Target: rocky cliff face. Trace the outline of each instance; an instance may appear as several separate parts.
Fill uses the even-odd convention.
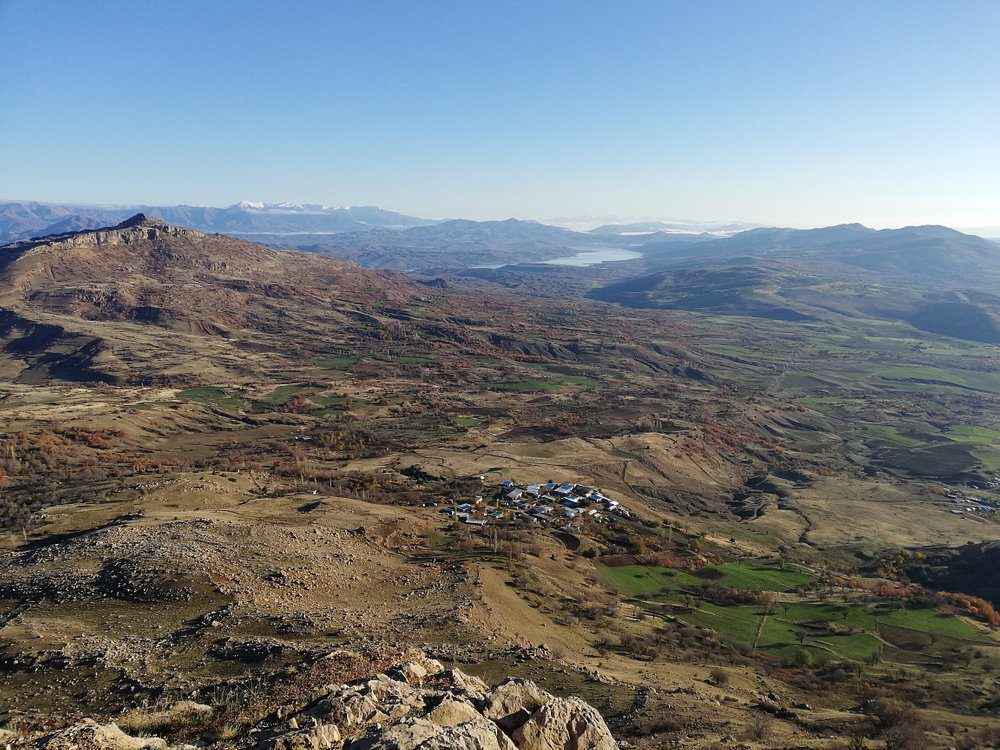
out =
[[[303,704],[283,706],[244,736],[216,744],[212,747],[253,750],[617,750],[617,744],[599,712],[579,698],[556,698],[528,680],[511,678],[492,688],[478,679],[418,654],[408,661],[369,678],[325,686]],[[25,736],[0,733],[0,747],[56,750],[165,750],[171,745],[161,738],[131,737],[114,725],[87,721],[55,732]]]

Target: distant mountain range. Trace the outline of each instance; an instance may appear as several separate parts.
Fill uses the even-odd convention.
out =
[[[685,234],[702,234],[708,236],[727,236],[759,227],[760,225],[740,223],[721,223],[682,221],[653,221],[607,224],[591,229],[591,233],[603,235],[622,235]]]
[[[244,201],[224,208],[182,205],[170,206],[95,206],[30,202],[16,202],[0,203],[0,243],[75,230],[114,225],[139,212],[159,217],[170,224],[203,231],[238,235],[311,233],[316,234],[332,234],[362,231],[372,229],[403,229],[434,223],[430,221],[370,206],[332,207],[317,205],[284,203],[274,204]]]
[[[621,244],[593,234],[575,232],[531,221],[510,219],[501,221],[452,220],[400,230],[379,229],[341,234],[333,237],[295,237],[267,236],[254,239],[273,246],[299,249],[354,261],[365,267],[405,271],[410,270],[435,271],[444,269],[507,264],[542,262],[613,244]]]
[[[652,239],[644,243],[642,251],[648,260],[668,265],[767,259],[806,263],[813,269],[837,266],[842,273],[870,271],[928,276],[938,281],[956,277],[977,281],[990,274],[1000,272],[1000,244],[942,226],[913,226],[896,229],[875,230],[856,223],[814,229],[758,228],[720,239],[706,239],[699,237],[697,242],[681,242]]]
[[[249,239],[272,247],[303,250],[355,261],[366,267],[399,270],[429,270],[512,263],[539,262],[573,254],[600,245],[632,244],[634,237],[582,233],[530,221],[427,220],[369,206],[341,208],[291,203],[270,204],[244,201],[225,208],[190,206],[141,206],[115,207],[15,202],[0,204],[0,243],[114,225],[138,212],[157,216],[170,225]]]
[[[936,225],[877,230],[856,223],[807,230],[679,221],[655,221],[603,225],[584,233],[532,221],[427,220],[371,206],[335,207],[309,204],[243,202],[224,208],[185,205],[150,207],[89,206],[24,202],[0,203],[0,243],[114,225],[137,212],[158,216],[167,224],[249,239],[272,247],[302,250],[354,261],[365,267],[405,271],[437,272],[450,269],[543,262],[594,250],[625,248],[641,253],[643,260],[627,267],[648,273],[680,268],[767,262],[810,273],[822,272],[833,277],[859,277],[873,273],[910,278],[920,277],[935,284],[970,284],[981,287],[1000,281],[1000,248],[996,242]]]
[[[719,239],[677,242],[652,241],[642,247],[643,260],[634,262],[616,280],[592,288],[589,297],[628,306],[697,311],[719,315],[738,315],[788,321],[823,320],[838,318],[902,320],[921,330],[986,343],[1000,343],[1000,249],[1000,244],[940,226],[919,226],[877,231],[856,223],[809,230],[762,228]]]

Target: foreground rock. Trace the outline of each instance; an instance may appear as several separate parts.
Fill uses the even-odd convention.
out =
[[[269,726],[260,727],[245,745],[255,750],[429,750],[617,750],[616,743],[599,712],[578,698],[557,699],[530,681],[511,678],[492,689],[482,681],[457,670],[447,670],[435,660],[419,658],[367,679],[346,684],[328,686],[309,704]]]
[[[453,669],[447,671],[439,662],[419,655],[370,678],[324,686],[304,704],[284,706],[243,736],[214,744],[210,747],[249,750],[617,750],[616,743],[599,712],[578,698],[558,699],[527,680],[511,678],[492,688],[477,678]],[[101,725],[89,720],[57,732],[15,737],[0,737],[0,746],[49,750],[166,750],[171,747],[165,739],[129,736],[114,724]],[[209,706],[189,705],[211,712]]]
[[[86,719],[83,723],[43,736],[34,741],[31,746],[49,750],[164,750],[167,746],[167,742],[159,738],[140,738],[127,735],[115,724],[102,725]],[[19,746],[15,743],[11,743],[15,747]]]

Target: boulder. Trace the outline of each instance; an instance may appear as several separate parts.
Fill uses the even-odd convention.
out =
[[[445,671],[444,665],[436,659],[431,658],[418,651],[412,658],[410,663],[416,663],[421,665],[429,675],[435,675]]]
[[[448,695],[439,704],[426,714],[426,718],[436,724],[443,726],[454,726],[471,721],[483,719],[474,706],[464,699]]]
[[[338,725],[342,729],[354,729],[401,719],[414,712],[423,713],[424,703],[422,690],[381,674],[369,680],[338,686],[331,692],[303,712],[307,716]]]
[[[493,724],[481,718],[477,720],[449,727],[444,727],[424,719],[418,718],[407,719],[382,730],[345,745],[343,750],[517,750],[511,741]]]
[[[535,711],[552,699],[552,695],[542,690],[532,681],[520,678],[509,678],[489,692],[485,700],[483,714],[509,732],[524,724]]]
[[[341,746],[341,734],[336,725],[325,723],[318,723],[311,727],[290,731],[259,743],[255,746],[255,750],[330,750]]]
[[[34,745],[42,750],[164,750],[167,746],[167,742],[160,738],[140,738],[127,735],[114,723],[103,725],[88,719],[80,723],[44,736]]]
[[[468,675],[457,669],[451,669],[442,672],[437,676],[447,682],[453,690],[459,691],[471,697],[481,699],[485,698],[490,691],[489,686],[477,677]]]
[[[416,686],[420,686],[429,673],[428,669],[423,665],[415,661],[411,661],[393,668],[387,672],[387,675],[394,679]]]
[[[524,724],[513,731],[513,739],[519,750],[617,750],[618,746],[599,712],[580,699],[575,697],[566,699],[553,698],[532,714]]]

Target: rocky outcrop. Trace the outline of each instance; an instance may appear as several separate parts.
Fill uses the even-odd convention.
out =
[[[479,679],[454,669],[445,669],[441,663],[420,654],[411,655],[409,659],[374,676],[342,684],[329,684],[314,693],[306,704],[286,704],[243,736],[223,741],[208,739],[211,748],[233,748],[237,750],[617,750],[617,745],[599,712],[578,698],[561,699],[553,696],[528,680],[511,678],[492,688]],[[88,720],[56,732],[21,735],[0,732],[0,747],[39,750],[174,750],[164,739],[129,736],[113,723],[104,725]],[[211,716],[211,707],[186,701],[174,705],[169,711]]]
[[[419,656],[375,676],[347,684],[325,686],[311,703],[256,731],[244,745],[252,750],[321,750],[328,748],[351,750],[617,750],[616,743],[599,712],[578,698],[562,699],[554,697],[530,681],[512,677],[492,689],[481,680],[454,669],[445,670],[439,662]]]
[[[491,691],[486,698],[484,709],[484,715],[509,731],[521,726],[540,708],[554,697],[538,688],[533,682],[518,678],[510,678]]]
[[[617,746],[598,711],[578,698],[550,700],[531,715],[523,725],[514,730],[513,737],[518,747],[534,750],[616,750]]]
[[[166,741],[159,738],[134,737],[126,734],[115,724],[102,725],[89,719],[81,723],[41,737],[34,741],[30,746],[45,750],[162,750],[167,747]]]

